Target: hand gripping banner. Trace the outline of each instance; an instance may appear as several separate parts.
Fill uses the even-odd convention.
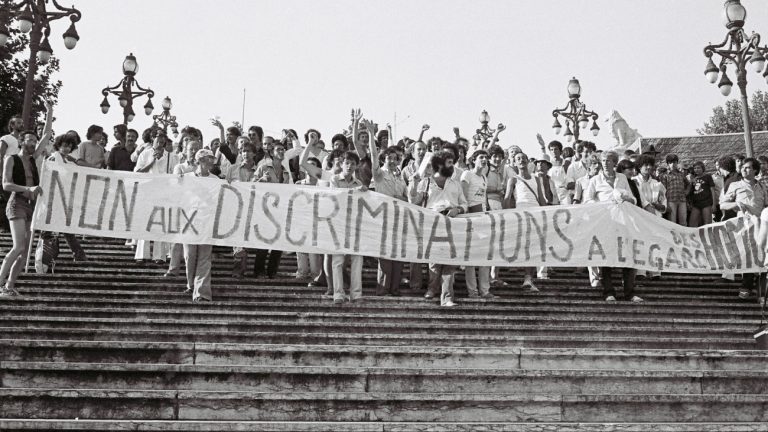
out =
[[[76,166],[46,164],[40,183],[44,193],[37,200],[33,223],[35,229],[84,235],[194,244],[207,244],[330,254],[354,254],[411,262],[469,265],[577,267],[582,266],[632,267],[643,270],[688,273],[740,273],[761,271],[764,255],[755,242],[759,218],[742,217],[697,228],[680,227],[628,203],[557,206],[479,213],[453,218],[376,193],[303,186],[260,183],[229,183],[218,179],[98,170]]]

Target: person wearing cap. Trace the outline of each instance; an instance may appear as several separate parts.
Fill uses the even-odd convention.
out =
[[[183,248],[186,271],[187,284],[185,293],[191,293],[194,302],[212,301],[211,280],[212,254],[212,246],[207,244],[184,244]],[[218,179],[218,177],[212,174],[211,170],[214,164],[214,154],[209,150],[204,148],[197,151],[195,155],[197,166],[194,171],[178,176],[182,179],[189,177],[198,177]]]

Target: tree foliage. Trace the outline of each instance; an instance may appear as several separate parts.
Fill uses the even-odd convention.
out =
[[[709,134],[739,133],[744,131],[741,105],[740,100],[737,99],[727,100],[725,106],[718,106],[713,109],[713,113],[702,129],[698,129],[697,132],[702,135]],[[763,131],[768,130],[768,93],[759,90],[753,94],[749,104],[750,112],[750,117],[753,131]]]
[[[11,36],[6,45],[0,48],[0,100],[0,135],[5,134],[8,121],[14,115],[22,113],[25,87],[29,61],[29,34],[24,34],[10,26]],[[54,55],[46,65],[38,64],[38,68],[34,83],[34,95],[32,107],[33,117],[37,121],[43,121],[45,116],[44,105],[44,100],[49,100],[53,106],[57,103],[59,91],[62,85],[61,81],[53,79],[53,74],[59,70],[59,60]],[[7,2],[0,0],[0,7],[7,7]],[[65,49],[62,43],[61,50]]]

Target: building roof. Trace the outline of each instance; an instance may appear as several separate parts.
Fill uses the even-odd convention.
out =
[[[652,145],[658,153],[656,157],[657,162],[663,162],[667,154],[677,154],[681,162],[688,162],[703,161],[709,173],[714,170],[714,163],[720,156],[725,155],[745,154],[744,133],[734,134],[701,135],[682,137],[670,137],[642,138],[640,145],[641,152],[647,152]],[[752,132],[752,138],[753,150],[755,157],[762,155],[768,155],[768,132]]]

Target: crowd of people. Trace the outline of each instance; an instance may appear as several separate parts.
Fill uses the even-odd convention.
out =
[[[212,177],[226,181],[295,184],[373,191],[451,216],[496,210],[623,200],[680,225],[695,227],[749,213],[768,221],[768,159],[726,155],[717,160],[715,173],[707,173],[703,161],[682,164],[674,153],[657,162],[653,153],[599,151],[593,142],[579,140],[571,146],[537,137],[542,154],[528,156],[515,144],[504,150],[497,142],[504,125],[498,127],[493,137],[464,138],[456,127],[451,141],[439,137],[423,138],[430,126],[423,125],[418,138],[393,140],[390,126],[383,130],[353,109],[350,131],[333,135],[326,146],[319,131],[311,128],[303,134],[303,144],[295,130],[285,128],[279,137],[265,136],[262,127],[252,125],[245,132],[212,119],[220,135],[206,143],[200,129],[186,126],[175,141],[156,125],[139,132],[120,123],[112,128],[113,145],[108,149],[109,134],[97,124],[87,128],[84,141],[73,129],[52,138],[52,110],[49,105],[47,122],[36,131],[26,129],[20,116],[10,119],[7,135],[0,138],[1,173],[6,219],[0,224],[12,234],[13,246],[6,254],[0,269],[0,296],[19,295],[14,284],[24,264],[30,239],[30,224],[36,198],[40,194],[39,175],[44,160],[59,164],[70,163],[92,168],[180,176]],[[400,296],[400,286],[408,285],[428,299],[439,298],[441,306],[455,307],[454,276],[463,269],[469,298],[495,299],[492,289],[507,286],[500,268],[429,264],[426,279],[423,264],[378,259],[376,295]],[[211,279],[212,247],[208,245],[185,245],[143,240],[128,240],[125,246],[134,248],[138,266],[150,261],[169,265],[165,276],[176,276],[186,268],[186,290],[195,302],[213,301]],[[327,289],[325,295],[338,304],[362,301],[363,256],[296,253],[298,279]],[[236,247],[231,252],[233,277],[277,277],[283,252],[279,250],[252,250]],[[605,301],[617,301],[610,267],[587,268],[592,287],[601,289]],[[623,299],[637,303],[644,301],[634,291],[636,277],[659,278],[662,274],[622,267]],[[765,277],[745,273],[739,297],[745,299],[765,297]],[[522,289],[539,292],[538,281],[550,277],[553,268],[525,268]],[[75,235],[64,235],[77,261],[88,259]],[[765,247],[766,225],[761,224],[761,247]],[[252,273],[248,272],[249,255],[253,256]]]

